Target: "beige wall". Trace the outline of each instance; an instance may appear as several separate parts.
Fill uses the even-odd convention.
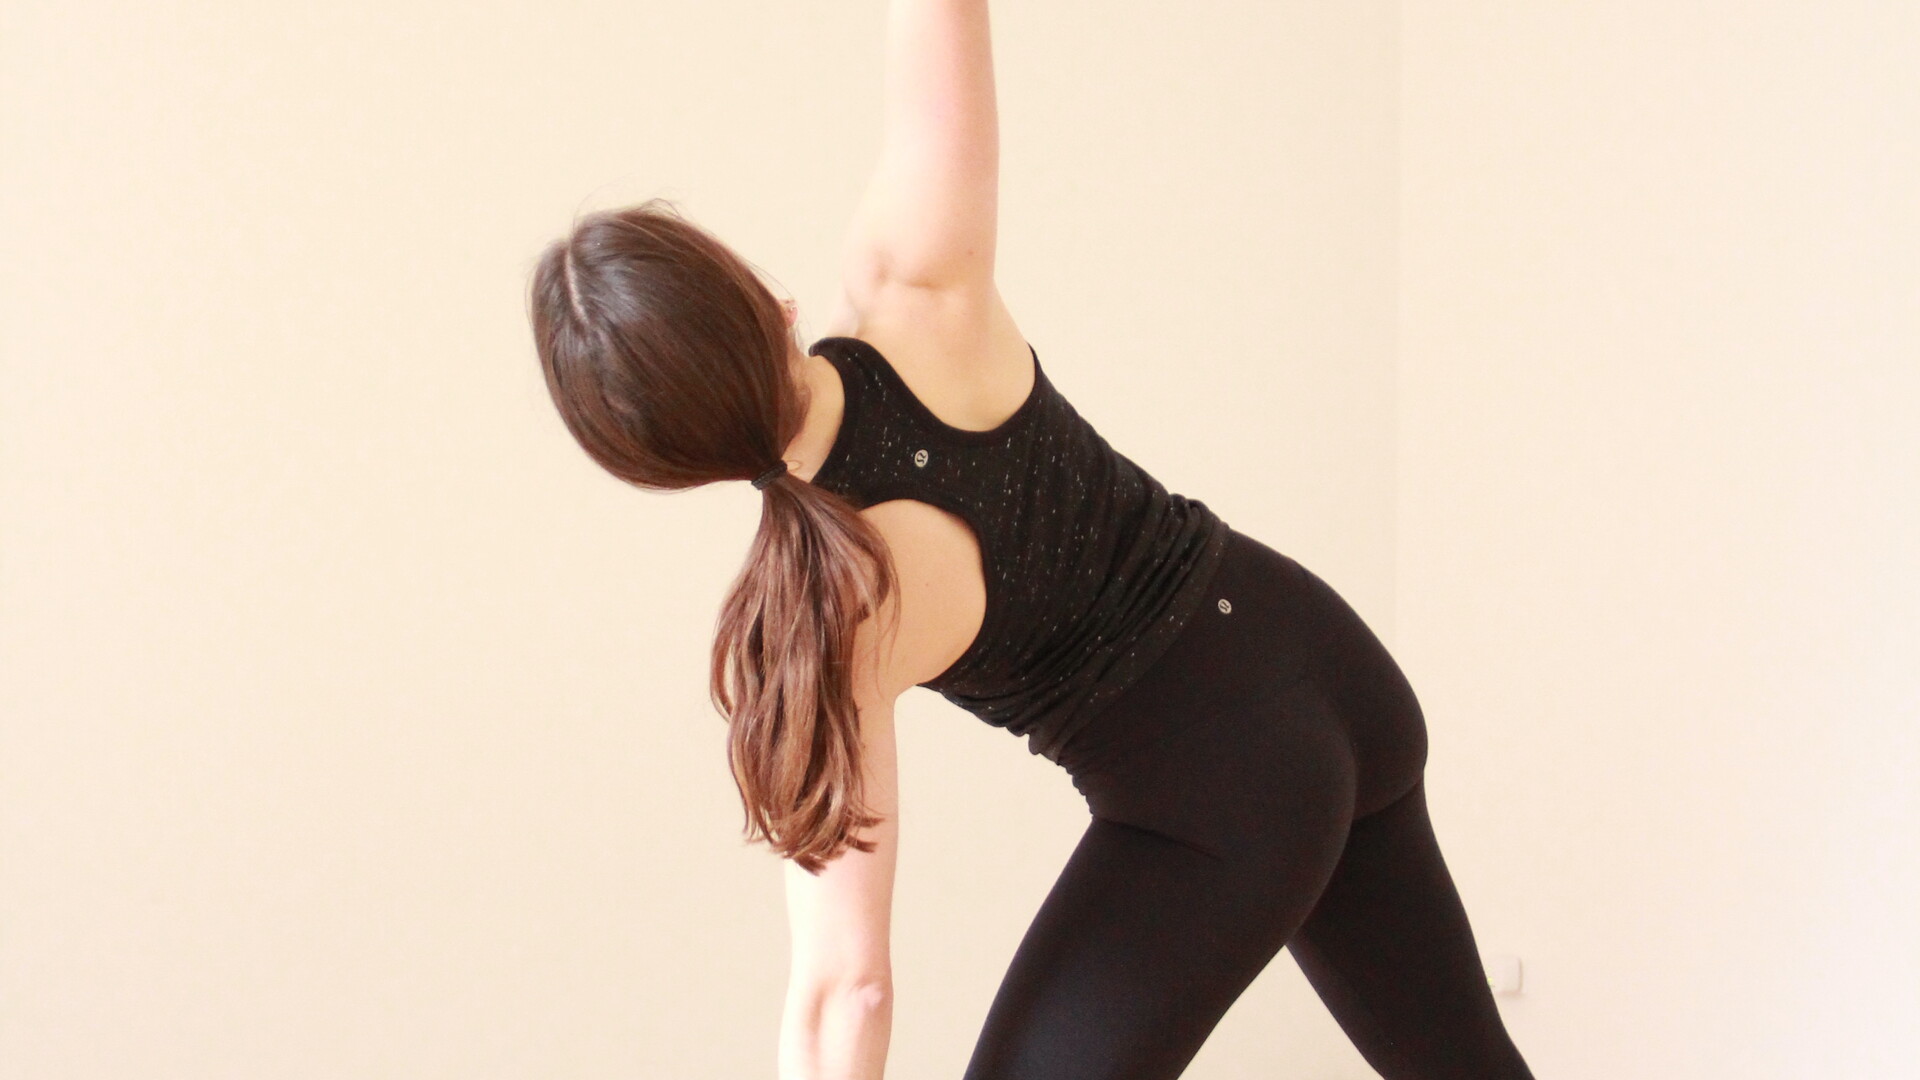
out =
[[[1913,432],[1920,369],[1920,6],[1904,3],[1404,4],[1397,647],[1435,725],[1429,772],[1436,823],[1482,936],[1523,957],[1531,983],[1504,1011],[1540,1075],[1562,1078],[1889,1078],[1911,1075],[1920,1007],[1920,861],[1913,779],[1920,771],[1920,441]]]
[[[9,250],[0,297],[0,1078],[769,1076],[784,972],[778,862],[744,846],[702,675],[713,614],[758,513],[744,484],[664,499],[596,474],[551,415],[529,348],[521,292],[534,254],[578,209],[670,194],[819,310],[831,294],[832,250],[874,153],[880,4],[705,3],[671,5],[14,5],[0,40],[0,216]],[[1916,345],[1915,20],[1904,5],[1604,6],[1607,16],[1512,5],[1118,4],[996,8],[1004,124],[1003,289],[1055,380],[1119,448],[1335,583],[1396,648],[1430,711],[1434,818],[1486,951],[1521,954],[1530,992],[1502,1006],[1543,1077],[1884,1077],[1918,1048],[1892,1026],[1914,1012],[1914,819],[1915,437],[1893,425],[1913,405]],[[1007,958],[1086,819],[1063,773],[923,691],[902,708],[905,840],[897,916],[895,1077],[957,1076]],[[1202,1080],[1369,1075],[1288,960],[1279,960],[1229,1015],[1187,1075]]]

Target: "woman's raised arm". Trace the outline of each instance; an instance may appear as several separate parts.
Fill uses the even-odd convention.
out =
[[[997,229],[998,124],[987,0],[892,0],[888,14],[884,68],[883,139],[879,159],[847,237],[845,277],[856,306],[866,292],[894,285],[971,292],[992,283]]]

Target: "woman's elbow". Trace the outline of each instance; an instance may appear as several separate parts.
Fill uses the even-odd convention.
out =
[[[891,978],[871,978],[854,983],[843,990],[849,1008],[861,1013],[876,1013],[888,1010],[892,1007],[893,993]]]
[[[812,997],[835,1007],[858,1013],[877,1011],[892,1007],[893,989],[890,975],[881,971],[851,976],[842,976],[809,980],[803,991]]]

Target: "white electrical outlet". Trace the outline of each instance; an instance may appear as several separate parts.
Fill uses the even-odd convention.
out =
[[[1508,954],[1484,956],[1483,961],[1489,987],[1497,995],[1516,995],[1520,993],[1522,982],[1520,957]]]

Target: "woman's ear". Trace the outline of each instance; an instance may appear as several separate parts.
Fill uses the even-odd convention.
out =
[[[797,319],[797,301],[789,298],[781,300],[781,305],[785,314],[786,325],[790,328],[794,325]]]

